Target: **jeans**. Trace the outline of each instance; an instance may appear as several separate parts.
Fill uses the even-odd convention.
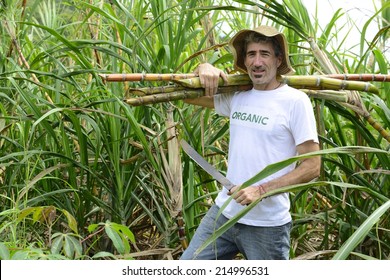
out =
[[[218,228],[229,220],[221,214],[216,222],[215,220],[220,207],[213,205],[201,222],[187,249],[183,253],[180,260],[232,260],[240,251],[247,260],[284,260],[289,259],[291,222],[281,226],[269,227],[264,227],[250,226],[237,223],[228,230],[215,241],[198,254],[195,254],[198,248],[203,244],[205,240],[212,235],[214,230]]]

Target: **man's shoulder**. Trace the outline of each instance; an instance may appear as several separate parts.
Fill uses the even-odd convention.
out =
[[[292,87],[288,85],[286,85],[280,89],[286,94],[286,96],[291,98],[292,99],[309,99],[308,95],[302,91],[298,89]]]

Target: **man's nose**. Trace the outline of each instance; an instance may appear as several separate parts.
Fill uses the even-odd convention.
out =
[[[255,66],[262,66],[264,62],[260,55],[256,55],[254,59],[254,62],[253,62]]]

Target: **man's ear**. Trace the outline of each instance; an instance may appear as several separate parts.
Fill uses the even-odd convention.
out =
[[[280,56],[278,57],[277,68],[279,68],[282,63],[283,59],[282,56]]]

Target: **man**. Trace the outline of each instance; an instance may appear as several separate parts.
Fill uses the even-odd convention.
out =
[[[319,150],[314,113],[309,99],[306,94],[278,81],[277,76],[294,73],[289,61],[286,38],[273,27],[261,26],[253,30],[241,30],[229,42],[234,58],[234,65],[241,71],[248,74],[253,83],[253,88],[248,91],[216,95],[219,77],[227,82],[226,74],[209,64],[201,64],[197,70],[201,82],[205,89],[206,95],[197,99],[189,99],[185,102],[215,109],[221,115],[230,117],[230,133],[227,176],[236,186],[229,192],[224,188],[218,195],[215,202],[203,219],[188,247],[180,259],[231,259],[240,251],[246,259],[289,259],[291,221],[289,195],[285,193],[268,197],[258,204],[212,244],[198,254],[195,252],[213,232],[249,204],[267,192],[281,187],[310,181],[319,175],[320,167],[320,157],[315,157],[302,160],[297,167],[293,164],[271,175],[257,184],[237,191],[241,184],[251,178],[268,165],[297,155]],[[218,217],[218,211],[231,195],[233,199]]]

